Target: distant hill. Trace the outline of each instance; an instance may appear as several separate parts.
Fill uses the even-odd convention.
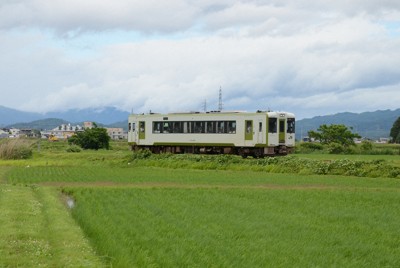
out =
[[[129,113],[124,111],[119,110],[114,107],[106,107],[102,108],[98,108],[94,109],[90,108],[78,110],[79,109],[73,109],[63,112],[50,112],[45,114],[46,118],[60,118],[66,120],[70,122],[81,122],[90,121],[103,124],[111,124],[120,121],[127,120]]]
[[[49,118],[47,119],[35,120],[35,121],[23,123],[18,123],[5,126],[8,128],[28,129],[46,130],[50,130],[55,128],[61,125],[62,124],[66,124],[71,123],[67,121],[62,119],[53,118]]]
[[[14,109],[8,108],[0,105],[0,127],[2,127],[15,124],[35,121],[50,118],[56,118],[64,120],[70,122],[79,122],[90,121],[102,124],[111,124],[115,122],[119,122],[125,120],[127,120],[129,113],[124,111],[119,110],[114,107],[108,107],[92,109],[93,108],[81,109],[71,109],[66,111],[60,112],[50,112],[45,114],[25,112]]]
[[[123,120],[125,121],[116,122],[112,124],[109,124],[105,127],[114,128],[122,128],[125,130],[123,131],[128,131],[128,120]]]
[[[3,126],[19,122],[28,122],[42,118],[42,115],[38,113],[33,113],[20,111],[2,106],[0,106],[0,126]]]
[[[379,110],[374,112],[354,113],[345,112],[332,115],[314,117],[310,119],[304,119],[296,121],[296,139],[300,140],[303,137],[308,135],[308,131],[313,130],[317,130],[320,125],[325,124],[329,125],[332,124],[343,124],[348,127],[352,127],[353,131],[364,137],[372,139],[378,139],[382,137],[389,137],[390,130],[397,118],[400,117],[400,109],[395,110]]]
[[[83,123],[84,122],[72,122],[61,119],[53,118],[49,118],[45,119],[37,120],[30,122],[23,123],[19,123],[11,124],[4,127],[7,128],[29,129],[45,130],[50,130],[55,128],[61,125],[62,124],[81,125],[82,127]],[[106,124],[98,123],[99,128],[100,127],[119,128],[123,128],[126,132],[127,130],[128,120],[124,120],[126,121],[117,122],[110,124]]]

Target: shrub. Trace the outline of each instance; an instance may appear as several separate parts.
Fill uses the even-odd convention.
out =
[[[365,140],[363,141],[362,141],[361,145],[361,149],[364,151],[371,151],[373,147],[372,142]]]
[[[31,157],[32,157],[32,149],[30,148],[31,144],[31,143],[25,140],[15,139],[10,139],[12,140],[8,140],[0,145],[0,158],[5,159],[27,159]]]
[[[94,123],[94,127],[89,129],[86,129],[82,132],[78,132],[68,139],[69,144],[73,144],[78,145],[84,149],[95,149],[93,150],[103,149],[103,148],[108,150],[110,147],[109,145],[110,139],[105,128],[100,128],[95,124]]]
[[[300,145],[296,147],[296,152],[301,153],[308,153],[318,151],[322,151],[324,148],[322,144],[321,143],[309,142],[303,142],[299,144]]]
[[[138,159],[146,159],[151,157],[152,155],[151,151],[147,149],[141,149],[137,151],[134,151],[132,157],[133,160]]]
[[[345,147],[342,145],[338,143],[333,142],[328,145],[328,152],[331,154],[340,154],[345,152]]]
[[[73,145],[69,146],[66,150],[68,152],[81,152],[81,148],[79,146],[75,145]]]

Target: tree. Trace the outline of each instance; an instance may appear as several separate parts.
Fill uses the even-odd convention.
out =
[[[78,145],[84,149],[92,149],[97,150],[102,148],[107,149],[109,149],[109,144],[110,138],[107,133],[107,130],[104,128],[99,128],[96,124],[92,124],[94,125],[94,127],[90,129],[86,129],[82,132],[76,132],[76,134],[69,138],[68,142],[71,144],[75,144]]]
[[[391,129],[390,133],[390,137],[391,137],[393,142],[396,143],[400,143],[400,117],[398,117],[398,118],[394,123]]]
[[[323,144],[329,144],[336,143],[346,147],[350,146],[355,144],[354,139],[357,138],[362,138],[358,133],[352,133],[344,124],[336,125],[335,124],[329,125],[323,124],[315,131],[309,131],[308,134],[310,138],[315,138],[313,139],[318,140]]]

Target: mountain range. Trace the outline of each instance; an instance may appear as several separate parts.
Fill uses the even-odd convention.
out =
[[[121,121],[127,120],[129,114],[128,112],[119,110],[114,107],[106,107],[99,109],[94,109],[90,108],[84,109],[71,109],[66,111],[56,112],[50,112],[42,114],[38,113],[26,112],[13,109],[2,106],[0,106],[0,127],[3,127],[16,124],[17,123],[24,123],[46,119],[50,118],[55,119],[60,119],[64,120],[68,122],[79,122],[90,121],[102,124],[111,124],[116,122]]]
[[[52,129],[62,124],[81,124],[85,121],[91,121],[107,127],[121,127],[127,130],[127,120],[129,113],[112,107],[105,107],[101,109],[73,109],[62,112],[51,112],[43,114],[20,111],[2,106],[0,106],[0,127],[32,128],[33,129]],[[378,139],[382,137],[389,137],[390,130],[397,118],[400,117],[400,108],[395,110],[380,110],[372,112],[356,113],[345,112],[332,115],[318,116],[312,118],[296,120],[296,139],[299,140],[308,135],[308,131],[313,130],[317,130],[320,125],[325,124],[344,124],[363,137],[374,139]]]
[[[352,129],[352,132],[358,133],[360,136],[372,139],[386,138],[389,137],[390,131],[396,119],[400,117],[400,108],[395,110],[380,110],[372,112],[355,113],[345,112],[332,115],[318,116],[308,119],[304,119],[296,121],[296,139],[300,139],[308,135],[308,131],[313,130],[317,130],[320,125],[324,124],[328,125],[333,124],[343,124]]]

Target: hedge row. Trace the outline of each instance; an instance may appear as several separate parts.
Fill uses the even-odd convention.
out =
[[[145,150],[134,152],[130,161],[137,165],[176,168],[209,169],[230,170],[246,170],[261,171],[277,173],[312,174],[329,175],[339,175],[365,177],[379,177],[400,178],[400,168],[392,165],[384,160],[362,161],[358,161],[346,159],[332,160],[320,160],[301,158],[295,156],[275,157],[270,157],[259,159],[242,159],[241,157],[233,155],[195,155],[185,154],[181,155],[165,154],[153,154]]]

